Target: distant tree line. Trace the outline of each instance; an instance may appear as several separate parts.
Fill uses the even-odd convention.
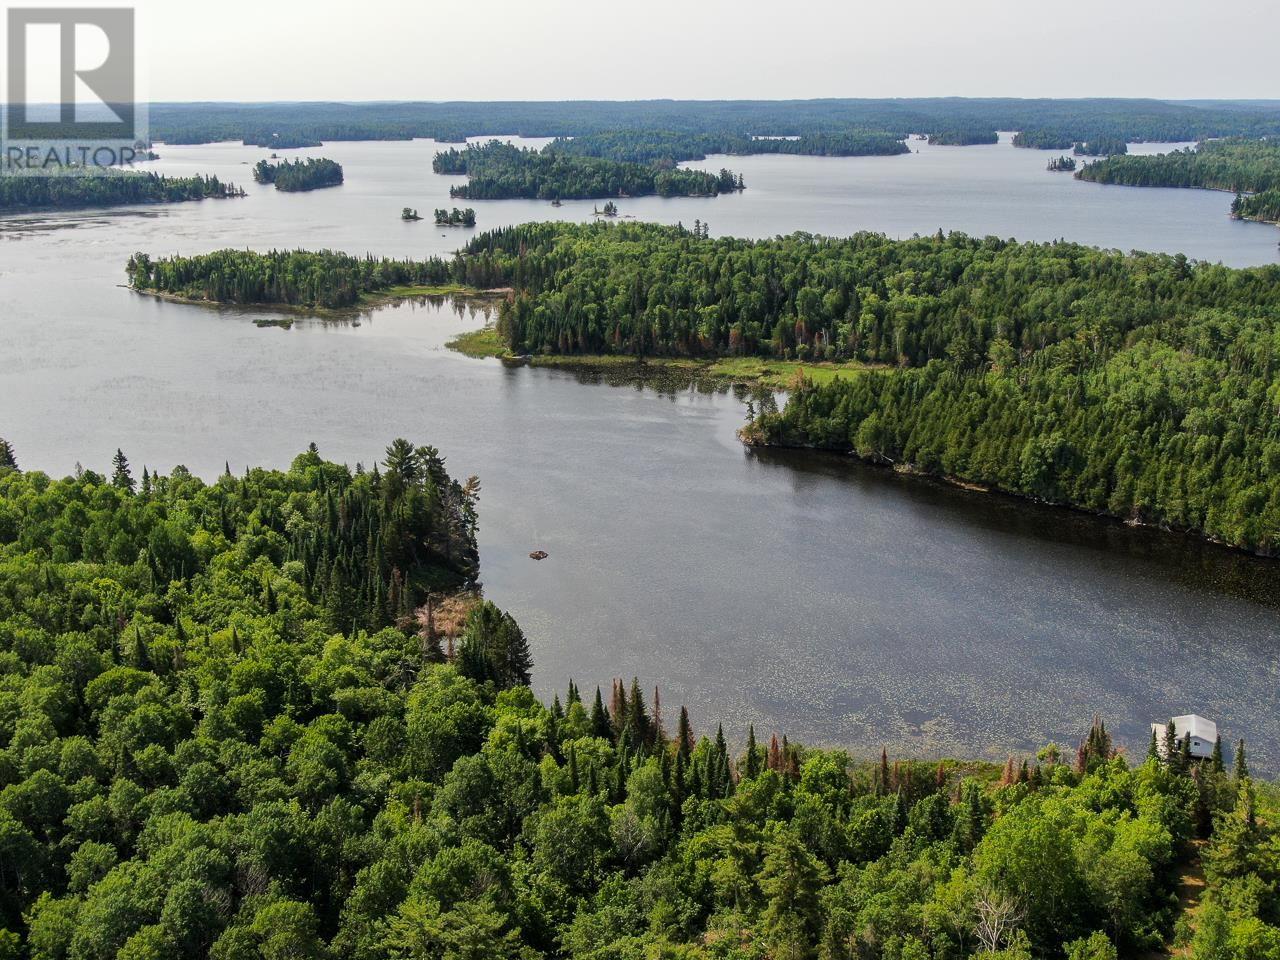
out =
[[[986,145],[998,143],[998,132],[993,128],[988,128],[982,125],[972,126],[954,126],[928,132],[928,143],[935,145],[955,146],[978,145]]]
[[[159,203],[171,203],[242,196],[243,192],[233,184],[221,182],[216,176],[168,177],[152,173],[141,173],[97,169],[69,171],[58,175],[10,173],[0,174],[0,212]]]
[[[598,157],[570,155],[549,146],[539,151],[494,140],[482,145],[470,145],[462,150],[452,149],[438,153],[432,163],[436,173],[468,176],[467,184],[451,187],[451,196],[462,199],[586,199],[625,196],[708,196],[744,188],[741,178],[724,169],[719,175],[694,170],[665,168],[655,164],[626,162]]]
[[[255,181],[264,184],[274,184],[277,190],[284,192],[300,192],[340,185],[344,182],[344,173],[341,165],[332,160],[324,158],[309,158],[301,160],[273,162],[261,159],[253,168]]]
[[[692,101],[443,103],[153,104],[150,119],[153,136],[171,144],[235,139],[273,148],[338,140],[405,140],[420,136],[458,144],[468,138],[514,134],[531,137],[571,137],[628,130],[740,136],[841,136],[853,130],[884,131],[900,139],[913,132],[937,133],[975,127],[988,137],[995,130],[1028,131],[1041,145],[1061,150],[1080,142],[1106,137],[1132,141],[1190,141],[1211,137],[1280,135],[1280,110],[1260,104],[1179,103],[1136,99],[1086,99],[1064,100],[921,98],[917,99],[841,99],[769,101]]]
[[[759,154],[785,154],[823,156],[862,156],[903,154],[909,151],[901,136],[892,132],[856,130],[814,134],[796,137],[765,137],[726,133],[697,133],[645,130],[617,130],[558,139],[550,146],[557,152],[578,156],[592,156],[621,161],[648,163],[671,167],[681,162],[701,160],[712,154],[748,155]]]

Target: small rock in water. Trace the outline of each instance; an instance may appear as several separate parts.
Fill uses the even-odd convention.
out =
[[[544,551],[539,550],[529,553],[530,558],[536,561],[540,561],[546,559],[549,555]]]

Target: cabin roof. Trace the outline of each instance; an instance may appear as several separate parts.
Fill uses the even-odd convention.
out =
[[[1179,738],[1189,732],[1192,737],[1211,742],[1217,740],[1218,732],[1215,722],[1194,714],[1172,717]]]

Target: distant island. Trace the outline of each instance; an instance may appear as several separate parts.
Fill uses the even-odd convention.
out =
[[[56,175],[14,172],[0,174],[0,213],[53,209],[96,208],[126,205],[174,203],[245,196],[243,190],[214,176],[168,177],[149,172],[128,172],[111,169],[69,171]]]
[[[485,144],[439,152],[432,162],[435,173],[468,176],[468,183],[450,188],[451,198],[479,200],[519,198],[538,199],[591,199],[626,196],[711,196],[746,188],[742,177],[722,168],[718,175],[707,172],[563,153],[549,145],[541,150],[519,147],[494,139]]]
[[[1073,157],[1064,155],[1051,159],[1047,165],[1047,169],[1052,172],[1068,172],[1076,170],[1077,166],[1077,162]]]
[[[418,213],[416,209],[406,207],[402,209],[401,219],[404,221],[418,221],[423,219]]]
[[[340,185],[345,181],[342,166],[333,160],[322,158],[309,158],[304,160],[272,162],[263,159],[252,168],[255,182],[266,184],[274,184],[276,189],[283,192],[301,192]]]
[[[439,209],[434,210],[435,221],[436,225],[445,226],[475,227],[476,223],[476,215],[474,209],[470,208],[460,209],[455,207],[451,210]]]

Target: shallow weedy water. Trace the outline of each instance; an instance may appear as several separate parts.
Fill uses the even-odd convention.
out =
[[[236,145],[160,148],[162,173],[214,173],[247,186],[250,198],[136,210],[0,219],[0,293],[7,333],[0,347],[0,433],[15,443],[23,467],[65,474],[78,460],[103,470],[119,445],[136,465],[167,470],[180,461],[205,476],[247,464],[284,465],[312,439],[328,458],[370,464],[396,435],[440,446],[454,475],[480,474],[482,571],[488,596],[514,612],[533,641],[538,691],[562,690],[571,675],[586,689],[618,674],[661,686],[668,719],[684,701],[699,725],[723,719],[731,736],[785,732],[794,739],[916,755],[992,755],[1080,737],[1096,710],[1135,752],[1145,749],[1147,722],[1194,710],[1217,720],[1226,738],[1247,737],[1260,770],[1280,770],[1278,687],[1279,566],[1188,540],[903,478],[828,455],[745,451],[733,436],[745,410],[733,393],[582,383],[569,372],[512,368],[450,354],[443,342],[483,320],[447,304],[420,302],[386,307],[349,324],[303,320],[289,329],[256,327],[262,311],[205,309],[158,302],[119,288],[129,253],[193,253],[223,247],[323,246],[402,257],[452,251],[469,233],[399,220],[400,208],[450,206],[447,178],[431,174],[432,142],[337,144],[299,154],[332,156],[346,166],[345,187],[297,196],[253,186],[248,165],[266,152]],[[891,158],[715,157],[700,166],[743,170],[749,190],[717,199],[625,200],[622,213],[669,222],[710,221],[712,232],[766,236],[798,229],[837,234],[872,228],[898,236],[944,229],[1173,251],[1239,265],[1276,262],[1280,229],[1229,221],[1225,194],[1096,186],[1044,171],[1050,153],[1008,147],[934,148],[913,141],[920,153]],[[549,217],[586,219],[592,203],[476,202],[480,228]]]

